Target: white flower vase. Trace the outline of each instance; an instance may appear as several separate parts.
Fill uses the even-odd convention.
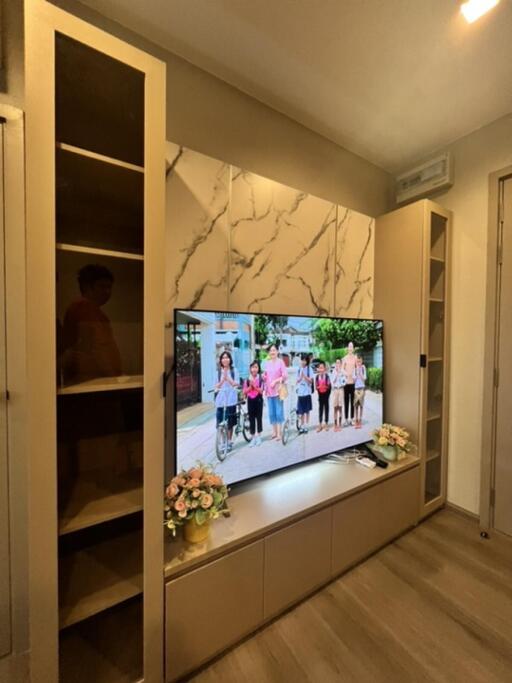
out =
[[[396,446],[390,445],[380,446],[379,444],[378,449],[386,460],[391,462],[398,459],[398,454]]]

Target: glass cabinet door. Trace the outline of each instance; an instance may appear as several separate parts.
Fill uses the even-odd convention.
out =
[[[446,269],[446,233],[447,219],[432,211],[430,215],[430,251],[428,257],[429,282],[428,299],[428,347],[426,387],[426,456],[424,502],[426,504],[442,495],[442,475],[443,449],[445,373],[445,343]]]

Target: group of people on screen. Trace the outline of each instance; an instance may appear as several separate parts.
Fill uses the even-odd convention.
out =
[[[333,429],[336,433],[346,427],[353,426],[357,429],[361,428],[363,413],[366,383],[366,368],[361,357],[355,354],[353,344],[349,342],[346,355],[337,359],[331,369],[324,360],[319,360],[313,368],[308,354],[301,354],[299,367],[287,368],[275,344],[268,346],[268,358],[261,367],[259,360],[254,360],[249,367],[249,375],[241,385],[239,375],[229,351],[224,351],[220,354],[217,381],[215,388],[216,424],[226,422],[228,430],[228,451],[233,447],[233,429],[237,422],[237,408],[240,388],[246,400],[251,434],[250,448],[262,444],[264,397],[266,401],[272,440],[280,440],[285,419],[284,405],[288,395],[289,373],[295,373],[296,409],[300,434],[305,434],[309,431],[313,404],[312,395],[317,394],[318,412],[318,422],[315,432],[330,431],[330,406],[332,397],[333,419]]]

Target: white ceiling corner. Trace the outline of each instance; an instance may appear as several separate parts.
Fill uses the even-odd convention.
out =
[[[82,0],[86,5],[217,76],[326,137],[391,172],[397,172],[438,149],[512,111],[512,0],[502,0],[496,8],[474,24],[467,24],[459,11],[459,0],[143,0]]]

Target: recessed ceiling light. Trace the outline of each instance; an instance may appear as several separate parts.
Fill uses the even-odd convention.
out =
[[[461,5],[461,11],[468,23],[472,23],[498,4],[499,0],[468,0]]]

